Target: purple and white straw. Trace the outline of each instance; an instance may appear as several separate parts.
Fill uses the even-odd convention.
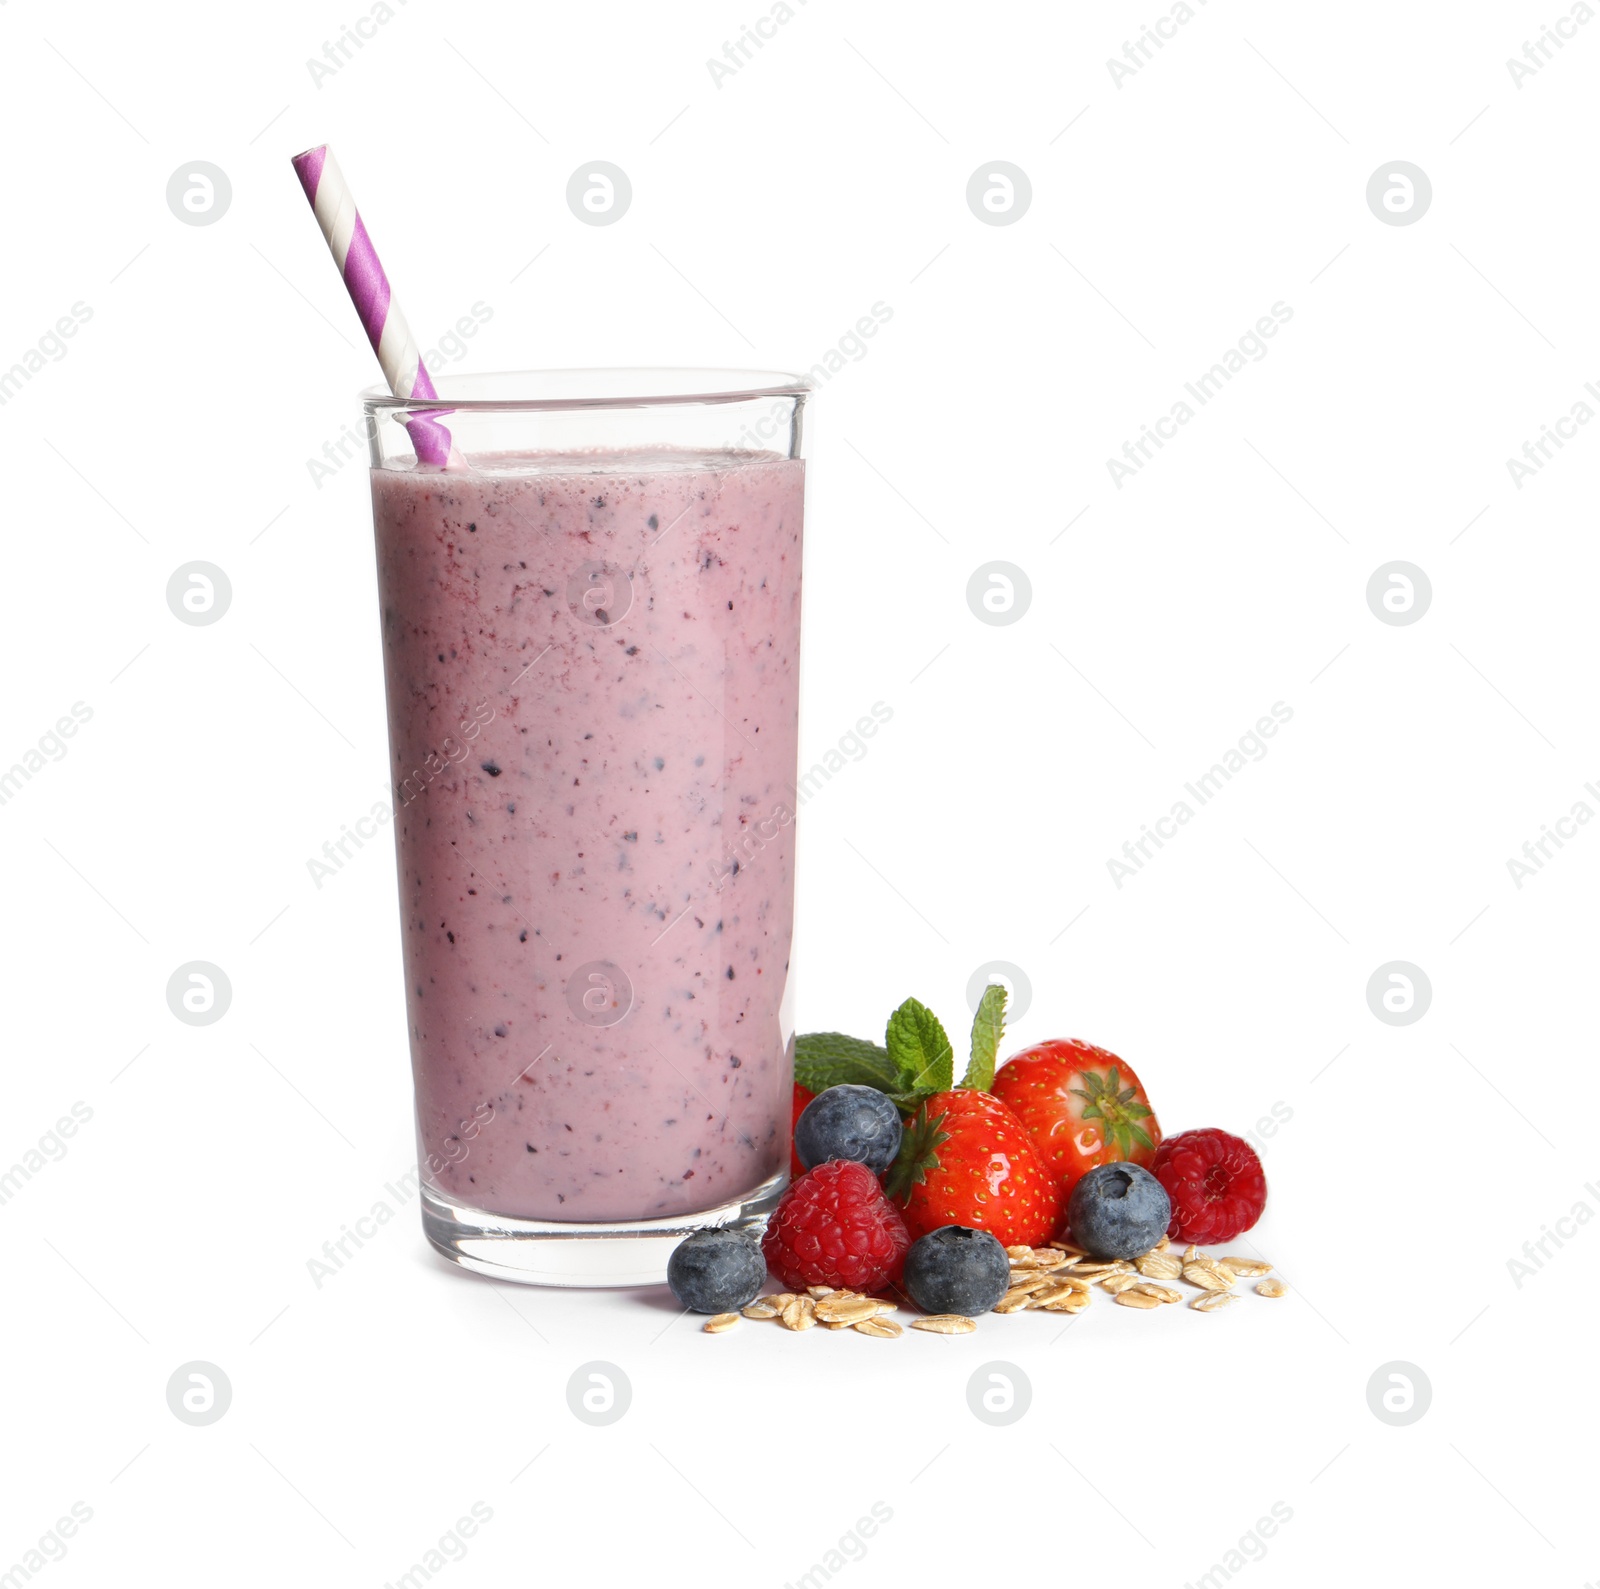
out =
[[[398,398],[436,399],[437,394],[361,218],[347,184],[330,149],[324,144],[293,157],[292,163],[361,320],[391,392]],[[435,418],[419,415],[404,420],[420,463],[443,467],[466,467],[453,445],[450,431]]]

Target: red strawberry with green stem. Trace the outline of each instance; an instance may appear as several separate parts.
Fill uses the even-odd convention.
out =
[[[939,1093],[921,1103],[908,1126],[899,1158],[889,1172],[887,1191],[901,1205],[912,1241],[947,1224],[990,1231],[1004,1246],[1044,1244],[1060,1227],[1063,1211],[1059,1184],[1045,1165],[1021,1121],[995,1097],[983,1091],[962,1087]]]
[[[1023,1122],[1059,1181],[1066,1198],[1087,1170],[1111,1162],[1132,1162],[1148,1168],[1162,1139],[1160,1128],[1138,1076],[1112,1052],[1077,1040],[1049,1040],[1022,1050],[999,1068],[993,1090]]]
[[[909,999],[889,1019],[885,1051],[899,1084],[895,1095],[910,1115],[901,1151],[885,1182],[891,1197],[902,1206],[912,1240],[951,1223],[991,1232],[1004,1245],[1042,1243],[1057,1231],[1063,1212],[1059,1189],[1021,1122],[989,1090],[1003,1030],[1005,990],[997,984],[986,989],[973,1022],[970,1060],[961,1086],[953,1086],[953,1050],[943,1028],[931,1010]]]
[[[954,1084],[953,1048],[938,1018],[916,999],[907,999],[890,1017],[883,1046],[837,1033],[806,1034],[796,1041],[797,1084],[816,1092],[841,1084],[871,1086],[889,1095],[909,1118],[899,1155],[885,1178],[890,1196],[902,1207],[913,1239],[949,1223],[989,1231],[1005,1245],[1038,1244],[1057,1233],[1065,1207],[1056,1179],[1021,1121],[991,1090],[1004,1024],[1005,988],[992,984],[981,998],[972,1027],[969,1065],[959,1087]]]

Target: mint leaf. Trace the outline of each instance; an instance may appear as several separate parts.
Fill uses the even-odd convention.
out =
[[[887,1052],[897,1074],[896,1092],[937,1092],[949,1089],[953,1083],[953,1049],[941,1023],[926,1006],[912,998],[906,1000],[889,1018],[886,1034]]]
[[[1005,1008],[1007,997],[1005,986],[990,982],[981,997],[972,1028],[970,1061],[961,1085],[981,1091],[990,1091],[994,1080],[998,1050],[1003,1037]]]
[[[795,1080],[813,1092],[820,1092],[834,1085],[847,1084],[865,1085],[887,1092],[896,1091],[899,1075],[887,1052],[876,1043],[833,1032],[800,1035],[796,1040]]]

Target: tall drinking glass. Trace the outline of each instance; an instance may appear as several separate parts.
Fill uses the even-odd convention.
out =
[[[693,1228],[760,1221],[786,1184],[792,1069],[791,975],[806,382],[780,373],[716,370],[585,370],[458,377],[430,404],[366,392],[401,918],[425,1234],[463,1267],[508,1279],[569,1286],[659,1282],[672,1246]],[[466,470],[419,469],[399,418],[443,410]]]

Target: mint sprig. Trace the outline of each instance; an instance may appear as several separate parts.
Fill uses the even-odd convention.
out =
[[[981,997],[973,1022],[969,1064],[961,1085],[981,1091],[989,1091],[993,1086],[998,1052],[1004,1031],[1004,1019],[1007,994],[1004,985],[990,982]]]
[[[835,1032],[804,1034],[796,1039],[795,1081],[815,1093],[840,1084],[868,1085],[887,1094],[909,1115],[925,1099],[954,1087],[954,1047],[936,1015],[916,998],[908,998],[889,1016],[883,1045]],[[969,1061],[961,1086],[985,1092],[992,1087],[1000,1044],[1003,1038],[1006,990],[993,983],[984,992],[973,1021]]]
[[[895,1067],[899,1081],[898,1091],[926,1095],[946,1090],[953,1084],[953,1049],[942,1025],[931,1010],[914,998],[908,998],[888,1018],[885,1041],[889,1057]]]
[[[898,1090],[899,1075],[887,1051],[876,1043],[835,1032],[803,1034],[796,1039],[795,1080],[814,1093],[842,1084],[866,1085],[890,1094]]]

